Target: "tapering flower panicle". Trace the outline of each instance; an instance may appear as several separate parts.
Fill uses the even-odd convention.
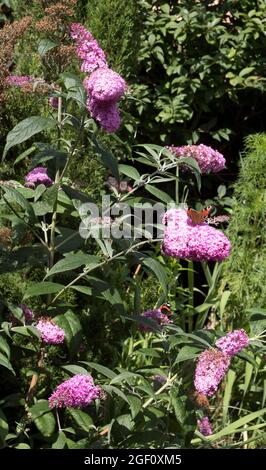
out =
[[[229,368],[230,364],[230,357],[222,351],[215,349],[208,349],[200,354],[198,358],[195,374],[194,382],[195,388],[198,392],[207,396],[211,396],[215,394],[217,390],[219,385]]]
[[[153,320],[158,326],[162,328],[165,325],[173,323],[173,321],[169,319],[167,315],[162,313],[159,309],[155,309],[153,310],[149,310],[142,313],[142,316],[149,319]],[[141,324],[139,326],[142,331],[147,332],[154,330],[150,326],[143,323],[139,323]]]
[[[43,167],[36,167],[26,175],[25,180],[26,181],[25,186],[28,187],[34,188],[36,184],[44,184],[45,186],[49,186],[53,184],[53,180],[49,177],[47,173],[47,169]]]
[[[101,397],[101,389],[99,386],[95,386],[93,379],[90,375],[78,374],[60,384],[48,399],[50,408],[61,408],[65,407],[82,408],[86,407],[90,404],[96,399]]]
[[[215,150],[210,147],[203,144],[197,145],[189,145],[178,147],[171,146],[167,148],[178,157],[176,158],[186,158],[190,157],[196,160],[202,173],[216,173],[224,169],[226,161],[223,155],[219,152]],[[188,168],[184,163],[184,168],[186,169]]]
[[[88,94],[87,107],[92,117],[98,121],[101,126],[106,132],[111,133],[116,132],[121,124],[121,120],[117,103],[125,92],[126,88],[126,83],[122,77],[119,74],[108,68],[99,68],[89,75],[91,76],[85,78],[84,82],[84,86]]]
[[[82,25],[78,23],[72,23],[70,30],[70,34],[72,38],[76,43],[76,51],[79,58],[83,60],[81,67],[81,71],[86,72],[93,72],[97,67],[103,68],[108,67],[104,51],[100,47],[97,41],[93,37],[91,33]]]
[[[118,102],[125,92],[126,88],[126,83],[120,75],[108,67],[105,54],[90,32],[82,25],[78,23],[72,23],[70,33],[72,38],[76,43],[76,49],[78,57],[82,60],[81,71],[91,73],[84,80],[84,87],[88,93],[87,108],[90,114],[99,124],[104,131],[108,133],[114,133],[119,129],[121,122],[118,106]]]
[[[201,419],[200,418],[197,422],[199,430],[204,436],[212,435],[213,433],[212,427],[210,421],[209,423],[209,418],[206,416]]]
[[[217,348],[218,348],[229,356],[233,356],[249,345],[249,338],[244,329],[239,329],[241,330],[235,330],[222,337],[217,340],[215,344]]]
[[[36,327],[40,332],[41,334],[41,338],[44,343],[51,344],[59,344],[63,343],[65,338],[65,334],[64,330],[57,325],[51,320],[53,319],[46,318],[42,318],[37,322]]]
[[[179,258],[184,258],[196,261],[221,261],[229,256],[231,247],[230,241],[228,239],[222,232],[204,222],[199,224],[194,225],[188,216],[186,211],[182,209],[169,209],[164,216],[163,221],[166,225],[164,233],[164,238],[162,248],[163,253],[166,255]]]

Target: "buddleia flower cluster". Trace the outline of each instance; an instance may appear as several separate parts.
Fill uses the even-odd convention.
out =
[[[194,226],[185,209],[169,209],[164,215],[163,222],[166,226],[164,232],[164,237],[162,247],[162,251],[165,255],[178,258],[183,258],[195,261],[221,261],[229,256],[231,248],[230,240],[220,231],[204,222]]]
[[[126,88],[126,83],[123,78],[109,67],[106,59],[106,55],[90,32],[79,23],[72,23],[70,33],[72,38],[75,42],[77,55],[82,60],[81,71],[91,73],[85,78],[83,83],[88,95],[87,104],[87,108],[90,114],[100,125],[102,129],[108,133],[113,133],[117,131],[120,126],[121,120],[118,106],[118,102],[125,92]]]
[[[202,173],[217,173],[225,168],[225,159],[223,155],[219,152],[211,147],[203,144],[197,145],[189,145],[177,147],[173,146],[167,148],[178,158],[185,159],[189,157],[196,160]],[[189,168],[185,163],[181,166],[186,170]]]
[[[82,408],[86,407],[93,402],[96,398],[101,398],[102,394],[102,388],[94,384],[93,378],[89,375],[77,374],[58,385],[56,389],[48,399],[50,408],[64,408],[68,407],[77,408]]]

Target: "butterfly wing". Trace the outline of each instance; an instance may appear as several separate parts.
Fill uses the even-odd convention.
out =
[[[199,224],[206,221],[212,209],[212,206],[209,206],[203,210],[197,211],[191,208],[187,210],[187,213],[191,220],[193,225]]]

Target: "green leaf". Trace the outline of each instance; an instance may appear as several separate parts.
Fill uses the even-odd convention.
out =
[[[113,379],[118,375],[116,374],[108,368],[99,364],[91,362],[83,361],[81,361],[79,362],[87,365],[91,368],[95,369],[96,370],[101,374],[111,379]]]
[[[103,385],[102,387],[108,394],[112,395],[113,393],[117,395],[121,398],[127,403],[129,403],[127,396],[119,389],[118,388],[111,385]]]
[[[42,399],[40,399],[37,403],[30,407],[30,412],[33,420],[37,418],[50,411],[49,404],[48,400]]]
[[[71,98],[75,100],[78,104],[80,108],[85,108],[86,102],[86,95],[84,87],[82,82],[80,78],[72,73],[66,72],[60,75],[63,78],[65,86],[68,92],[67,97],[67,99]]]
[[[118,169],[119,167],[119,172],[125,175],[134,180],[138,180],[140,179],[140,175],[137,169],[129,165],[121,164],[119,164]]]
[[[73,311],[69,310],[65,313],[57,316],[54,319],[58,325],[60,327],[65,330],[65,335],[66,343],[68,347],[70,355],[70,358],[73,358],[79,351],[82,340],[82,327],[78,317]]]
[[[188,360],[194,359],[198,354],[201,350],[198,348],[190,346],[184,346],[179,352],[177,356],[176,363],[182,362]]]
[[[12,327],[11,331],[25,336],[33,336],[37,338],[38,339],[40,339],[41,335],[40,331],[35,327],[33,326],[20,326],[16,327]]]
[[[32,153],[37,149],[35,148],[37,147],[33,146],[31,147],[19,155],[14,162],[14,166],[15,165],[21,161]]]
[[[9,360],[10,356],[10,348],[6,340],[1,335],[0,338],[0,350]]]
[[[131,414],[133,419],[135,418],[141,409],[142,407],[142,402],[140,398],[134,395],[129,395],[128,394],[127,399],[130,405]]]
[[[33,285],[29,287],[24,295],[23,299],[27,299],[27,298],[41,295],[45,295],[59,292],[61,290],[64,288],[64,285],[56,283],[50,282],[41,282]]]
[[[91,296],[92,294],[92,288],[90,287],[88,287],[80,285],[74,285],[70,287],[72,288],[72,289],[84,294],[87,295]]]
[[[140,377],[140,374],[138,374],[130,372],[123,372],[119,374],[111,380],[110,385],[117,383],[122,383],[120,382],[127,381],[129,379]]]
[[[142,264],[151,270],[155,274],[161,285],[165,293],[167,293],[168,289],[168,278],[167,273],[163,266],[160,263],[160,262],[155,259],[148,257],[140,259]]]
[[[110,169],[114,177],[118,179],[119,181],[119,175],[118,164],[116,159],[110,150],[109,150],[104,147],[94,138],[92,138],[93,142],[94,143],[96,152],[100,155],[103,165],[108,169]]]
[[[170,394],[171,398],[171,402],[174,409],[175,414],[177,421],[181,424],[183,423],[186,417],[186,411],[185,406],[183,402],[179,396],[178,397],[178,392],[173,388],[171,388]]]
[[[14,445],[14,448],[17,449],[31,449],[31,448],[28,444],[24,443],[21,443]]]
[[[173,202],[173,199],[165,192],[149,184],[146,184],[145,187],[146,190],[160,200],[166,203],[169,203]]]
[[[5,439],[9,431],[9,428],[7,419],[5,415],[0,408],[0,443],[1,447],[4,447],[5,443]]]
[[[60,431],[56,440],[52,445],[52,449],[64,449],[65,445],[66,445],[67,439],[65,433],[62,431]]]
[[[237,432],[238,428],[245,425],[250,422],[253,421],[262,416],[265,416],[266,411],[266,407],[255,412],[249,414],[235,421],[217,433],[207,437],[207,440],[214,441],[223,437],[234,433]]]
[[[58,273],[65,272],[70,270],[74,270],[83,265],[94,267],[98,265],[99,263],[99,259],[97,256],[84,254],[85,253],[74,253],[76,254],[71,253],[66,255],[65,258],[57,262],[50,270],[45,277],[46,278]]]
[[[39,44],[38,47],[38,54],[39,52],[40,56],[44,56],[47,52],[58,46],[59,45],[55,42],[48,39],[42,39]]]
[[[2,366],[8,369],[15,375],[15,373],[11,364],[9,360],[1,353],[0,354],[0,366]]]
[[[36,188],[34,192],[34,202],[37,202],[38,200],[43,194],[46,190],[46,186],[43,184],[39,184]]]
[[[77,374],[90,375],[90,373],[84,368],[80,366],[76,365],[68,365],[60,367],[68,372],[72,373],[73,375]]]
[[[37,428],[44,437],[48,437],[52,436],[55,430],[56,425],[56,421],[54,416],[52,412],[48,412],[39,417],[34,420],[34,422]]]
[[[74,420],[75,421],[79,428],[86,432],[89,432],[92,427],[94,427],[93,421],[92,419],[88,414],[83,411],[77,409],[71,408],[69,408],[68,411],[71,416]]]
[[[21,207],[24,209],[28,216],[29,222],[32,223],[36,220],[35,216],[34,211],[31,205],[18,190],[14,188],[8,187],[2,184],[0,184],[0,188],[1,186],[3,188],[5,192],[5,196],[8,202],[11,203],[14,201]]]
[[[36,134],[45,130],[51,129],[51,128],[56,126],[56,121],[51,118],[39,116],[33,116],[25,119],[19,123],[9,132],[7,136],[6,143],[3,154],[3,159],[4,159],[9,149],[16,145],[17,145],[27,140]]]
[[[232,392],[233,387],[236,377],[236,372],[230,369],[227,374],[226,377],[226,384],[223,399],[223,424],[225,425],[227,418],[230,403]]]

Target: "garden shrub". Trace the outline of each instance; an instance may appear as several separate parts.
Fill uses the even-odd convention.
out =
[[[243,322],[244,313],[251,308],[265,308],[266,300],[266,289],[264,280],[266,275],[266,240],[264,226],[266,214],[265,188],[266,184],[265,172],[266,144],[266,134],[255,134],[248,137],[245,141],[245,149],[241,156],[239,176],[234,186],[234,200],[230,224],[227,232],[233,244],[232,255],[224,264],[223,275],[223,287],[229,289],[231,293],[226,310],[229,322]]]
[[[238,2],[231,0],[212,2],[205,2],[190,0],[169,1],[161,0],[139,0],[142,10],[143,26],[140,49],[138,56],[138,84],[136,88],[140,102],[136,102],[136,109],[133,113],[141,125],[138,130],[138,138],[145,142],[152,140],[159,142],[177,145],[200,142],[218,145],[233,159],[237,159],[237,151],[241,145],[241,138],[255,129],[261,131],[264,125],[262,115],[265,104],[265,55],[266,39],[264,34],[266,5],[263,0],[256,2],[249,0]]]

